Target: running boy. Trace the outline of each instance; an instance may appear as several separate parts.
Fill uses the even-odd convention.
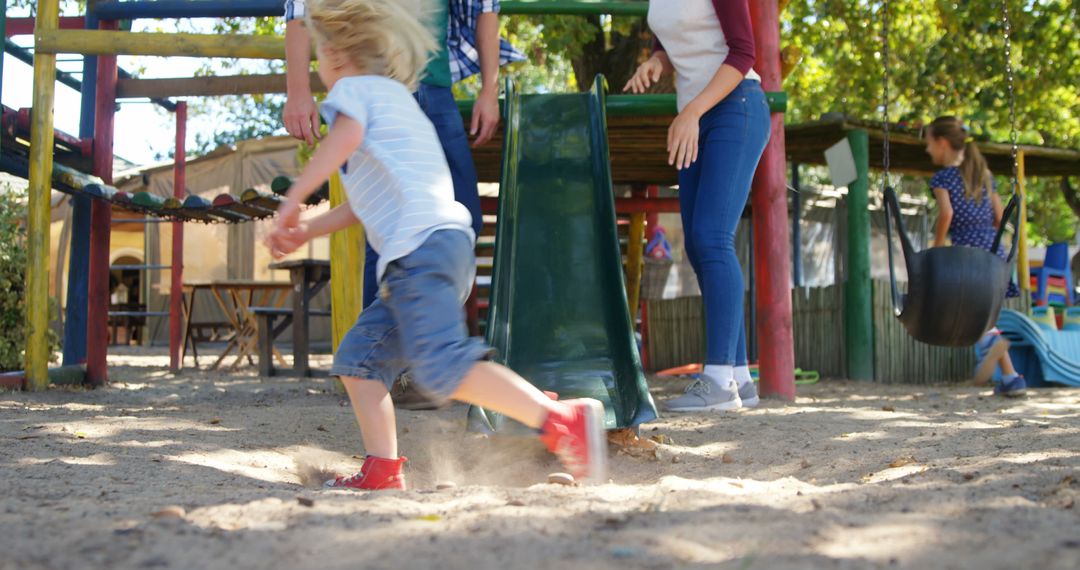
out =
[[[508,368],[486,361],[492,350],[467,334],[463,309],[475,272],[473,223],[466,208],[454,200],[451,175],[434,129],[410,93],[436,44],[428,30],[415,17],[425,12],[416,0],[309,0],[305,22],[316,43],[320,77],[330,91],[320,110],[331,129],[290,191],[267,243],[276,258],[296,250],[309,240],[363,222],[370,245],[378,252],[379,297],[366,309],[338,347],[331,373],[340,377],[349,395],[367,455],[359,473],[327,482],[327,486],[361,489],[405,489],[402,467],[407,458],[398,455],[395,413],[388,389],[404,368],[410,369],[417,386],[438,403],[456,399],[499,412],[539,431],[541,439],[575,477],[596,482],[606,478],[606,444],[601,403],[591,399],[553,401]],[[349,202],[305,222],[300,217],[300,204],[340,167]]]

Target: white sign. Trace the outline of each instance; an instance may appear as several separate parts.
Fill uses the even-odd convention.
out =
[[[845,187],[857,179],[857,174],[854,159],[850,145],[846,137],[825,151],[825,156],[834,187]]]

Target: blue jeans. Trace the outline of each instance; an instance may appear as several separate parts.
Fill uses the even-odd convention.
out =
[[[444,403],[454,393],[469,370],[478,362],[489,358],[494,352],[478,338],[470,337],[466,329],[463,306],[471,290],[475,274],[472,242],[463,230],[442,230],[435,232],[418,248],[408,255],[388,264],[380,286],[378,298],[360,314],[357,321],[342,340],[335,355],[331,374],[381,382],[389,389],[397,378],[408,369],[421,393],[437,403]]]
[[[482,226],[482,218],[476,170],[461,114],[453,97],[452,90],[448,87],[433,86],[421,83],[419,89],[414,95],[421,108],[435,127],[446,157],[452,177],[456,201],[466,206],[472,216],[474,233],[479,237]],[[364,277],[362,299],[362,305],[365,309],[374,301],[378,284],[376,277],[376,264],[379,256],[367,243],[365,250]]]
[[[707,343],[706,364],[721,365],[743,365],[747,363],[744,318],[744,286],[741,268],[734,247],[736,230],[747,200],[756,168],[770,134],[770,114],[765,94],[758,81],[744,80],[722,101],[703,115],[700,122],[698,159],[690,167],[679,171],[679,196],[687,256],[696,273],[704,301]]]

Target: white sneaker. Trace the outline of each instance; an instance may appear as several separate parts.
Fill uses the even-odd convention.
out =
[[[753,408],[758,406],[760,401],[755,383],[752,380],[739,387],[738,391],[738,395],[741,400],[743,408]]]
[[[672,412],[724,411],[741,408],[743,404],[734,381],[730,382],[725,388],[721,388],[707,381],[698,379],[687,388],[684,394],[665,403],[665,410]]]

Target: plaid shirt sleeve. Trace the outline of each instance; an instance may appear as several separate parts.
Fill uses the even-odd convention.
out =
[[[500,7],[499,0],[449,0],[448,35],[447,42],[449,51],[452,80],[456,82],[476,74],[480,73],[479,55],[476,37],[477,21],[481,13],[498,13]],[[500,66],[508,63],[526,60],[525,56],[504,39],[500,38]]]
[[[306,7],[305,0],[286,0],[284,6],[285,11],[284,16],[286,21],[297,19],[303,19],[306,12]]]

